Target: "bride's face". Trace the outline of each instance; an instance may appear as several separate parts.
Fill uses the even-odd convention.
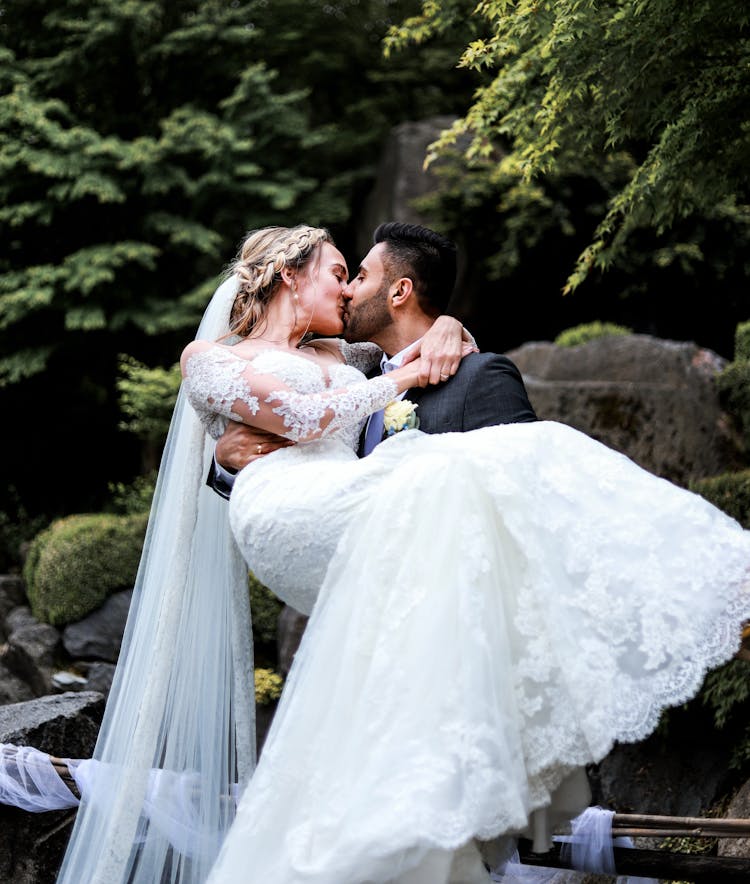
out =
[[[343,292],[348,279],[348,271],[345,259],[338,249],[330,243],[326,242],[321,245],[317,254],[297,278],[299,322],[306,326],[309,318],[309,331],[323,335],[338,335],[342,333],[344,306]]]

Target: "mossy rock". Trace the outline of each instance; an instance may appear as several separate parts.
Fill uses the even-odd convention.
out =
[[[147,512],[124,516],[107,514],[74,515],[55,521],[32,541],[24,572],[28,595],[33,613],[38,619],[56,626],[62,626],[81,619],[102,605],[108,596],[116,591],[133,587],[135,580],[148,518]]]
[[[689,489],[699,494],[742,524],[744,528],[750,529],[750,469],[740,471],[692,481]]]
[[[593,340],[610,336],[619,336],[632,334],[632,330],[626,327],[607,322],[595,321],[593,322],[579,325],[563,331],[557,337],[554,343],[561,347],[572,347],[587,343]]]
[[[743,434],[746,450],[750,453],[750,359],[738,359],[728,365],[717,377],[717,385],[722,407],[732,415]]]

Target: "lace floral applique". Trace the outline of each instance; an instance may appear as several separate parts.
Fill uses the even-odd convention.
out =
[[[305,395],[292,391],[272,391],[267,399],[267,403],[279,402],[278,407],[272,409],[274,413],[281,416],[288,431],[285,435],[294,441],[307,440],[311,438],[324,438],[337,430],[357,423],[370,414],[382,408],[399,393],[397,385],[384,376],[360,383],[334,393]],[[333,417],[325,427],[320,426],[329,410],[333,412]]]
[[[359,370],[366,375],[375,369],[379,367],[383,352],[379,346],[370,342],[350,343],[336,338],[335,343],[339,348],[346,364]]]
[[[217,439],[225,428],[225,423],[219,417],[242,421],[242,417],[231,409],[236,400],[244,402],[252,414],[256,414],[261,406],[258,399],[251,391],[242,374],[248,366],[248,362],[242,358],[215,348],[192,354],[186,362],[185,387],[189,401],[198,414],[202,422],[211,436]]]

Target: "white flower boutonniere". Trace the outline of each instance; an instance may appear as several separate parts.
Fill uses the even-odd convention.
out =
[[[418,405],[406,399],[390,401],[384,410],[384,436],[391,436],[403,430],[410,429],[415,429],[419,427],[419,419],[416,413],[416,409]]]

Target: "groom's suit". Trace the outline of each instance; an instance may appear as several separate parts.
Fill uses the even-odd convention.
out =
[[[472,353],[463,358],[456,374],[443,384],[422,388],[411,388],[403,397],[418,405],[419,429],[427,433],[461,432],[500,424],[535,421],[537,418],[529,401],[521,375],[514,363],[505,356],[491,353]]]

